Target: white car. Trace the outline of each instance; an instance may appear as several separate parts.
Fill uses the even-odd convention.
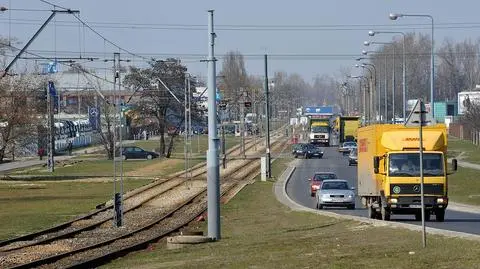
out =
[[[322,209],[325,207],[346,207],[349,209],[355,209],[355,198],[354,187],[350,188],[346,180],[336,179],[330,180],[323,180],[319,190],[317,190],[316,195],[316,209]]]
[[[344,155],[348,155],[350,152],[352,150],[357,148],[357,143],[352,141],[348,142],[345,142],[340,146],[338,150],[344,154]]]

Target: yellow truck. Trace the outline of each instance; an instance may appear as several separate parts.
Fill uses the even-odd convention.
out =
[[[339,142],[342,143],[348,141],[356,141],[357,139],[357,131],[360,125],[359,117],[357,116],[341,116],[339,119]]]
[[[421,206],[419,142],[419,130],[415,127],[407,127],[396,124],[379,124],[362,127],[358,129],[358,195],[361,199],[363,204],[368,210],[368,217],[389,220],[392,214],[414,214],[416,220],[421,220]],[[427,221],[433,213],[437,221],[444,221],[445,211],[448,205],[447,142],[446,128],[443,123],[430,126],[423,127],[423,157],[425,217]],[[457,160],[453,159],[452,164],[453,171],[457,169]]]

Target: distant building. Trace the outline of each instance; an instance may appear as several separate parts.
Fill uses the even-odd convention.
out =
[[[98,93],[97,90],[101,92],[105,99],[113,103],[114,99],[113,94],[113,72],[109,70],[106,74],[95,74],[99,77],[105,79],[100,79],[84,73],[74,70],[68,70],[50,75],[55,82],[55,87],[60,97],[58,100],[59,113],[76,114],[86,114],[89,106],[94,106],[101,97]],[[127,101],[134,93],[133,91],[123,89],[115,94],[122,100]],[[130,103],[135,103],[135,97],[133,97]],[[121,74],[121,78],[127,74],[122,72]]]

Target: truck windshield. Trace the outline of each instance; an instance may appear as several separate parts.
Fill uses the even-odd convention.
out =
[[[389,175],[392,176],[404,177],[415,176],[420,176],[420,170],[419,153],[393,153],[389,155]],[[442,154],[438,153],[423,153],[423,170],[424,176],[443,176],[444,172]]]
[[[329,131],[329,127],[325,126],[312,126],[311,129],[312,132],[317,133],[328,133]]]

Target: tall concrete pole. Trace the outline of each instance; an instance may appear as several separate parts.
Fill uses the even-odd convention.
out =
[[[402,95],[403,102],[402,107],[402,115],[404,123],[406,120],[406,62],[405,39],[405,34],[403,34],[403,57],[402,62],[403,60],[402,79],[402,88],[403,86]]]
[[[207,156],[207,185],[208,207],[208,236],[214,240],[218,240],[221,238],[220,219],[220,188],[218,151],[219,139],[217,135],[217,125],[216,88],[216,60],[214,56],[214,51],[216,34],[214,32],[214,22],[213,18],[214,14],[214,10],[209,10],[209,21],[208,25],[209,33],[209,55],[207,60],[208,64],[208,147],[209,145]]]
[[[271,174],[270,147],[270,135],[269,104],[269,95],[268,74],[268,58],[267,54],[264,55],[265,73],[265,79],[264,83],[265,95],[265,105],[266,135],[265,133],[266,141],[266,176],[267,178],[271,178]]]
[[[387,77],[387,55],[385,52],[384,61],[385,65],[384,66],[384,113],[385,113],[384,117],[385,117],[383,122],[386,123],[388,123],[388,105],[387,90],[388,86]]]
[[[435,80],[434,74],[435,70],[434,72],[434,20],[432,16],[428,16],[431,20],[432,25],[431,30],[431,69],[430,80],[431,84],[430,91],[430,107],[431,113],[433,118],[435,118],[434,107],[434,78]]]
[[[394,124],[396,123],[395,118],[395,80],[395,56],[396,58],[395,51],[395,44],[392,44],[393,50],[393,54],[392,73],[392,123]]]
[[[55,139],[54,106],[53,107],[54,99],[53,91],[54,86],[52,81],[49,80],[47,90],[47,116],[48,132],[48,136],[47,151],[48,149],[47,167],[49,172],[54,172],[55,162],[54,164],[55,144]]]

